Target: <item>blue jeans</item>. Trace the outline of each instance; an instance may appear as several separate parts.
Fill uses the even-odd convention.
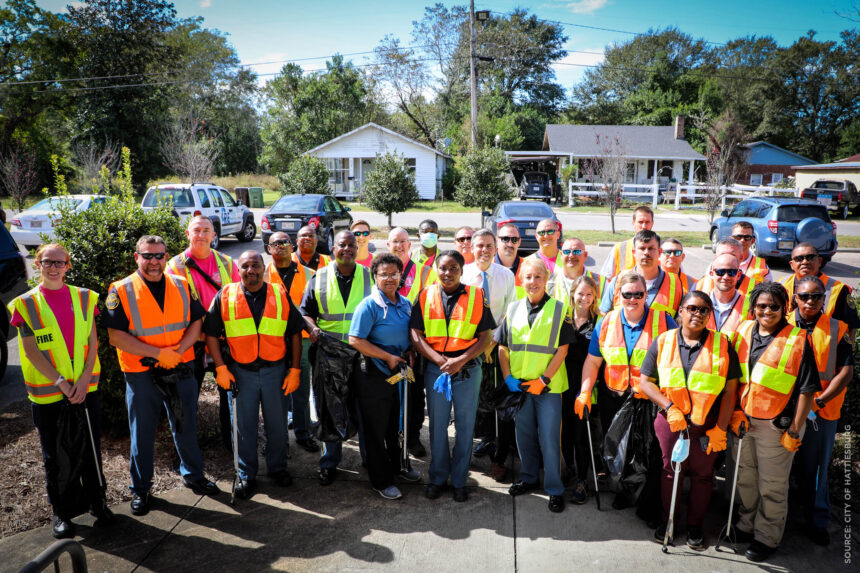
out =
[[[544,489],[548,495],[561,495],[565,492],[560,473],[560,441],[562,402],[561,393],[548,393],[540,395],[527,394],[526,400],[516,416],[515,421],[516,438],[521,460],[520,476],[525,483],[538,484],[540,462],[542,454],[544,469]]]
[[[431,460],[429,470],[430,484],[441,486],[446,483],[450,474],[451,484],[454,488],[461,488],[465,486],[470,464],[476,412],[481,378],[481,361],[476,359],[476,364],[468,370],[463,370],[452,378],[452,402],[448,401],[445,396],[433,389],[434,383],[442,373],[437,365],[428,361],[424,378],[428,408]],[[452,404],[455,418],[455,439],[453,451],[449,448],[448,433]]]
[[[830,505],[828,481],[828,471],[835,439],[838,420],[826,420],[818,416],[815,421],[817,430],[811,421],[807,421],[801,446],[794,461],[799,465],[801,482],[801,490],[806,496],[805,503],[807,511],[813,525],[819,527],[827,527],[830,520]]]
[[[269,475],[286,470],[287,464],[286,418],[282,402],[283,392],[282,387],[285,376],[285,365],[281,363],[277,365],[265,367],[256,372],[244,369],[239,365],[233,367],[232,372],[235,376],[238,389],[236,400],[238,444],[239,477],[246,480],[256,480],[258,469],[257,445],[259,412],[262,405],[265,433],[267,441],[265,451],[267,471]],[[232,418],[232,392],[228,392]]]
[[[309,338],[302,338],[301,369],[300,384],[299,388],[290,394],[282,397],[285,417],[285,431],[289,436],[286,428],[287,412],[293,412],[293,426],[296,439],[301,440],[307,439],[312,436],[309,430],[311,422],[310,411],[310,399],[311,383],[310,379],[311,367],[308,357],[308,351],[311,344]]]
[[[162,407],[166,408],[175,446],[180,459],[180,473],[187,481],[195,481],[204,477],[202,454],[197,441],[197,409],[198,391],[196,381],[190,369],[188,376],[179,381],[176,385],[182,404],[182,432],[177,432],[173,414],[153,382],[149,372],[124,373],[126,384],[126,395],[130,432],[130,470],[132,482],[131,490],[139,495],[143,495],[149,492],[153,476],[154,444]],[[189,369],[193,368],[193,363],[188,363]]]

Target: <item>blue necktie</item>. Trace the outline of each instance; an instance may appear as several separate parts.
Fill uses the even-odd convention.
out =
[[[483,270],[482,275],[482,288],[484,292],[484,299],[486,306],[490,307],[490,292],[487,272]]]

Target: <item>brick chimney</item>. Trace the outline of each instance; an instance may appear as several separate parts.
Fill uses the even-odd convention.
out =
[[[684,139],[685,116],[681,115],[675,116],[674,133],[674,138],[680,140]]]

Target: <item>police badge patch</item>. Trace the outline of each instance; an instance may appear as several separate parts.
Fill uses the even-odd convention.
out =
[[[106,300],[106,305],[107,309],[111,310],[115,310],[119,305],[119,298],[117,293],[115,290],[110,292]]]

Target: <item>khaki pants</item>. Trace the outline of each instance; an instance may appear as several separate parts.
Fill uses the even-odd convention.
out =
[[[778,547],[783,536],[787,515],[787,498],[789,486],[789,476],[794,452],[787,451],[781,444],[782,432],[773,426],[770,420],[750,419],[750,428],[743,440],[738,474],[737,493],[740,500],[738,528],[747,532],[753,532],[756,540],[769,547]],[[732,449],[732,457],[737,456],[737,440]]]

